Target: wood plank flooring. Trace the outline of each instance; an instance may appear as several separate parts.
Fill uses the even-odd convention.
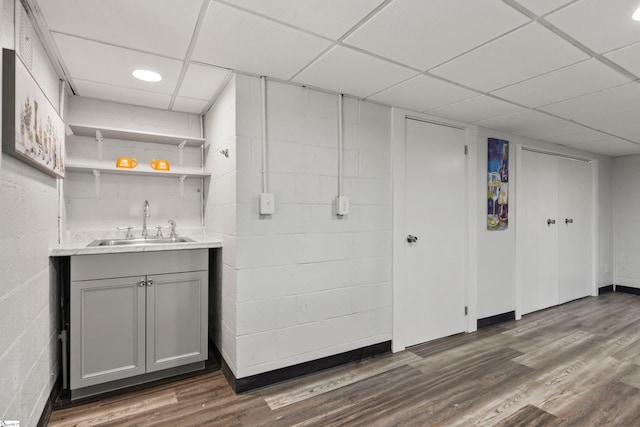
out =
[[[108,398],[84,405],[53,411],[49,426],[370,426],[640,426],[640,296],[620,293],[609,293],[598,297],[591,297],[528,315],[521,320],[484,328],[472,334],[461,334],[413,347],[399,353],[385,355],[343,366],[236,396],[219,371]]]

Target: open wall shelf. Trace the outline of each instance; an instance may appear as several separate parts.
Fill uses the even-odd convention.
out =
[[[185,136],[160,133],[134,131],[123,129],[94,126],[82,124],[68,124],[75,135],[82,136],[88,136],[95,137],[98,130],[101,133],[103,138],[108,139],[126,140],[131,141],[177,145],[181,144],[184,141],[186,141],[186,146],[199,147],[204,144],[205,139]]]
[[[171,171],[159,171],[153,170],[148,164],[140,164],[135,168],[130,169],[122,168],[117,168],[113,164],[102,161],[92,161],[71,159],[66,161],[66,171],[72,171],[93,173],[94,169],[103,174],[112,174],[135,175],[141,176],[146,175],[168,177],[181,177],[186,175],[188,177],[207,177],[211,175],[203,172],[201,168],[180,166],[171,166]]]

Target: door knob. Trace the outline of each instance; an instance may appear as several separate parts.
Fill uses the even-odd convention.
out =
[[[565,224],[571,224],[573,223],[573,219],[565,218]]]
[[[154,284],[153,281],[154,280],[147,280],[146,285],[147,286],[152,286]]]
[[[407,237],[407,242],[410,243],[416,243],[418,239],[418,237],[417,236],[409,235]]]
[[[144,287],[146,283],[144,279],[142,279],[136,284],[140,287]]]
[[[548,219],[547,222],[548,227],[549,225],[557,223],[556,222],[556,220],[554,219]]]

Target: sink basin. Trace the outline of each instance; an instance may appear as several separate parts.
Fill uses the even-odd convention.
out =
[[[136,237],[138,238],[120,239],[106,239],[96,240],[90,243],[87,247],[119,246],[147,245],[168,244],[175,243],[194,242],[194,240],[186,237],[165,238],[155,237]]]

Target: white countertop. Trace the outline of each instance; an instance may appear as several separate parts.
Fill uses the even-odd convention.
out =
[[[196,241],[189,242],[142,245],[108,246],[92,247],[86,247],[93,240],[64,243],[54,248],[50,248],[49,253],[50,256],[63,256],[84,255],[101,254],[124,253],[148,252],[180,250],[218,248],[222,248],[222,241],[207,237],[199,237],[195,238],[191,237]]]

